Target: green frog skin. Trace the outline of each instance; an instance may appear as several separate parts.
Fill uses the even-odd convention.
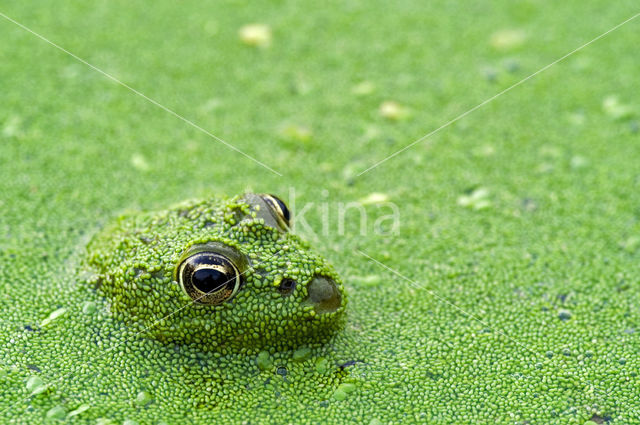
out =
[[[83,266],[87,287],[96,290],[108,300],[111,315],[144,334],[164,342],[194,345],[203,350],[220,351],[245,351],[261,348],[284,349],[326,340],[341,326],[345,310],[346,299],[342,282],[332,267],[324,259],[310,251],[309,246],[299,238],[289,232],[289,212],[284,202],[270,194],[246,194],[227,200],[191,201],[163,211],[122,217],[93,238],[88,247]]]

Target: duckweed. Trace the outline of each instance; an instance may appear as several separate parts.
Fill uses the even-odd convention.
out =
[[[135,401],[138,406],[144,406],[150,403],[153,399],[153,397],[149,392],[145,391],[142,391],[137,394]]]
[[[294,351],[293,356],[293,360],[297,362],[302,362],[308,359],[309,359],[312,354],[312,350],[310,348],[306,347],[302,347]]]
[[[26,388],[28,392],[34,395],[44,392],[47,388],[47,387],[43,380],[38,376],[32,376],[27,380],[26,384]]]
[[[96,303],[91,301],[88,301],[83,304],[82,310],[84,314],[91,314],[95,313],[96,309]]]
[[[640,292],[638,99],[637,18],[362,175],[364,170],[638,12],[635,2],[495,2],[482,4],[438,1],[307,3],[218,1],[112,2],[4,2],[1,11],[282,174],[275,174],[6,20],[1,18],[0,124],[0,424],[124,425],[273,423],[278,424],[410,424],[623,425],[639,423]],[[152,248],[170,245],[141,231],[138,241],[113,220],[135,227],[135,218],[185,200],[223,198],[248,191],[280,194],[296,212],[313,203],[305,218],[318,236],[308,246],[335,266],[349,301],[343,324],[323,340],[279,344],[289,325],[276,325],[287,302],[274,294],[228,318],[228,328],[239,329],[236,320],[255,318],[237,339],[262,340],[262,348],[236,340],[213,347],[207,336],[218,335],[214,321],[190,311],[141,333],[158,318],[149,312],[170,314],[173,306],[160,302],[165,268],[136,268],[132,258],[172,255]],[[321,202],[355,202],[373,193],[387,194],[402,211],[398,236],[358,232],[357,215],[348,215],[343,232],[322,233],[323,219],[314,213]],[[130,263],[129,298],[121,287],[78,272],[95,237],[113,246],[91,249],[115,264]],[[255,20],[270,24],[272,42],[268,50],[242,40],[237,29]],[[284,141],[278,131],[283,121],[309,126],[314,135],[308,144]],[[387,98],[411,107],[413,120],[383,119],[378,108]],[[260,271],[274,293],[271,276],[288,267],[288,254]],[[463,207],[456,201],[483,186],[490,194]],[[134,402],[140,390],[150,392],[154,401],[143,407]],[[307,361],[294,362],[294,352],[304,345],[312,351]],[[415,284],[356,253],[363,250]],[[263,370],[256,364],[260,351],[268,354],[272,365]],[[188,222],[178,217],[150,214],[159,221]],[[42,327],[42,321],[61,308],[67,312]],[[311,271],[291,263],[291,272],[306,276]],[[252,226],[265,242],[274,232]],[[503,64],[511,57],[521,65],[517,72]],[[569,321],[557,317],[561,308],[572,312]],[[357,388],[348,394],[341,385],[347,382]],[[296,243],[292,251],[311,252]],[[129,299],[129,311],[116,306]],[[352,91],[363,80],[372,85]],[[92,408],[71,416],[81,405]]]
[[[55,321],[61,317],[66,313],[67,309],[65,308],[59,308],[51,313],[50,315],[41,322],[40,326],[44,327]]]
[[[268,352],[264,351],[261,351],[258,355],[256,359],[256,363],[258,367],[262,370],[269,370],[273,368],[273,363],[271,358]]]
[[[91,406],[87,404],[83,404],[71,411],[67,414],[67,418],[70,418],[81,414],[85,412],[91,408]]]
[[[336,389],[333,394],[333,398],[338,401],[342,401],[344,400],[352,393],[356,390],[356,386],[354,384],[350,383],[344,383],[339,385]]]
[[[66,415],[66,411],[64,407],[59,405],[48,410],[46,414],[46,418],[52,420],[60,420],[64,419]]]

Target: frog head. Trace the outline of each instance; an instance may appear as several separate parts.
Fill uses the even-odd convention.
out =
[[[326,340],[340,325],[345,310],[346,298],[341,280],[326,260],[312,252],[304,241],[289,232],[289,209],[277,196],[262,194],[246,194],[229,200],[191,201],[163,211],[122,217],[93,238],[87,248],[87,255],[83,263],[90,277],[84,281],[106,297],[111,315],[162,341],[197,345],[207,350],[228,351],[249,350],[267,347],[284,348]]]

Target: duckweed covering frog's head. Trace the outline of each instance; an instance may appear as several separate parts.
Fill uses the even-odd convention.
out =
[[[289,212],[285,204],[275,196],[246,194],[227,201],[195,201],[161,212],[124,217],[95,237],[89,245],[85,263],[91,270],[89,282],[108,298],[112,315],[129,323],[137,325],[156,338],[171,342],[197,344],[205,349],[220,350],[246,350],[268,346],[281,348],[325,340],[339,325],[346,301],[342,283],[332,267],[322,258],[310,252],[307,244],[288,232]]]

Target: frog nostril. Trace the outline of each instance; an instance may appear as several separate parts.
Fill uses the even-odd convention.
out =
[[[307,301],[313,305],[316,312],[319,313],[328,313],[336,311],[341,305],[342,297],[334,281],[328,277],[320,276],[315,276],[308,286],[308,296]]]
[[[278,287],[278,291],[279,291],[281,295],[286,296],[290,295],[296,287],[296,281],[291,279],[283,279]]]

